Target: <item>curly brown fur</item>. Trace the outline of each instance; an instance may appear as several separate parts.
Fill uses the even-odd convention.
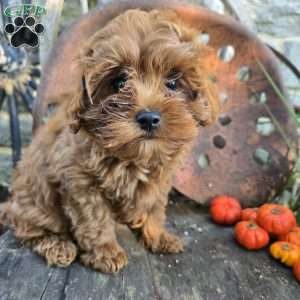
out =
[[[127,256],[117,241],[115,230],[116,223],[120,222],[140,231],[143,244],[153,252],[177,253],[183,250],[182,242],[164,228],[165,210],[173,173],[190,146],[197,133],[197,125],[207,125],[215,120],[218,110],[216,92],[203,63],[210,52],[209,48],[196,42],[197,32],[183,24],[172,11],[158,11],[144,12],[137,10],[130,10],[114,19],[105,27],[97,32],[86,44],[78,60],[78,67],[82,73],[83,82],[81,88],[37,134],[18,165],[12,187],[12,197],[3,209],[2,217],[13,229],[17,236],[46,258],[49,264],[67,266],[73,261],[78,253],[83,264],[104,272],[117,272],[127,264]],[[159,111],[162,119],[160,127],[149,133],[140,128],[136,120],[137,113],[144,110]],[[113,90],[114,80],[122,76],[124,85],[118,90]],[[170,80],[178,86],[175,91],[167,87]]]

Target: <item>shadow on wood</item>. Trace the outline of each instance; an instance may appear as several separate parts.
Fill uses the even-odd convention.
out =
[[[6,201],[9,195],[8,186],[5,186],[0,183],[0,203]]]

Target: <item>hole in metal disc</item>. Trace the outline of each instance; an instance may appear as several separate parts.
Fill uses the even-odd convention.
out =
[[[248,81],[251,77],[251,71],[249,67],[247,66],[243,66],[238,70],[237,75],[237,79],[241,81]]]
[[[213,139],[213,143],[215,146],[216,147],[220,149],[223,149],[226,145],[226,141],[223,136],[219,135],[216,135]]]
[[[197,40],[201,43],[206,45],[208,44],[210,39],[210,35],[206,32],[203,32],[199,34],[197,38]]]
[[[275,127],[272,121],[269,117],[260,117],[257,119],[256,128],[257,133],[258,133],[263,136],[269,136],[275,131]]]
[[[266,92],[261,92],[259,93],[255,93],[250,96],[250,100],[249,98],[251,104],[265,104],[267,101],[267,96]]]
[[[203,167],[203,169],[208,167],[210,162],[209,159],[208,155],[206,154],[201,154],[198,159],[198,164],[202,169]]]
[[[253,154],[253,158],[255,162],[256,162],[260,165],[264,167],[264,166],[268,166],[271,162],[271,157],[270,153],[266,150],[262,148],[257,148]]]
[[[222,114],[219,116],[219,123],[223,126],[225,126],[231,123],[232,120],[228,115]]]
[[[223,47],[218,50],[217,54],[220,60],[224,61],[225,62],[229,62],[233,59],[235,54],[235,50],[233,46],[232,45],[228,45]]]

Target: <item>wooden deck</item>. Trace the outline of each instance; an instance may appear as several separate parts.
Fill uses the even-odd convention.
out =
[[[290,269],[284,267],[269,257],[267,251],[249,252],[242,249],[234,242],[231,227],[225,228],[214,225],[204,209],[191,202],[173,199],[168,211],[168,225],[171,230],[181,236],[186,245],[186,249],[183,254],[175,255],[152,255],[143,249],[129,230],[123,227],[119,230],[119,239],[129,255],[129,264],[123,271],[115,275],[104,275],[86,268],[77,263],[66,269],[48,267],[43,259],[22,246],[13,237],[10,231],[4,232],[0,238],[0,300],[34,300],[38,299],[57,300],[65,299],[74,300],[144,299],[201,300],[233,300],[237,299],[252,300],[264,299],[293,300],[300,299],[300,286],[293,277]]]

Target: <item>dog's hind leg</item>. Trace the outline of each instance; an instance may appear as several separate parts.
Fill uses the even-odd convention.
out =
[[[17,203],[10,199],[3,207],[1,218],[3,223],[9,225],[14,231],[15,236],[21,240],[34,251],[40,255],[45,257],[49,265],[54,265],[62,267],[70,265],[75,259],[77,255],[77,248],[65,231],[61,223],[57,218],[57,215],[46,214],[35,207],[23,207],[24,214],[19,213],[21,208]],[[32,215],[32,220],[26,218],[31,211]],[[36,214],[39,213],[39,221],[36,220]],[[56,226],[51,226],[56,220],[57,222]]]
[[[77,249],[75,245],[68,236],[68,221],[63,212],[60,198],[55,189],[46,179],[41,176],[35,176],[34,172],[30,174],[24,172],[16,174],[13,184],[13,192],[11,198],[1,206],[0,222],[10,227],[14,232],[15,236],[28,245],[37,253],[45,257],[49,264],[54,264],[58,266],[67,266],[74,260],[77,254]]]
[[[49,265],[54,265],[62,267],[68,266],[75,260],[77,253],[77,247],[71,240],[71,239],[65,231],[61,223],[57,218],[57,215],[46,214],[41,210],[36,207],[23,207],[24,214],[20,212],[21,207],[13,199],[4,204],[1,217],[1,221],[5,224],[9,225],[14,231],[15,236],[21,240],[34,251],[40,255],[45,257]],[[31,221],[27,218],[31,211],[32,217]],[[35,219],[39,212],[39,221]],[[51,225],[57,220],[56,226]]]

